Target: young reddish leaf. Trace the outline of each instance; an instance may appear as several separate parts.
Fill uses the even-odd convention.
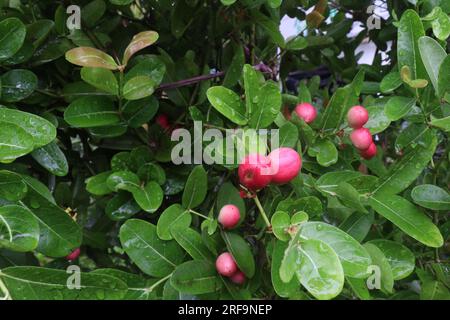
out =
[[[73,64],[85,67],[94,67],[107,69],[112,70],[117,70],[119,67],[111,56],[97,49],[88,47],[79,47],[70,50],[65,54],[66,59]]]

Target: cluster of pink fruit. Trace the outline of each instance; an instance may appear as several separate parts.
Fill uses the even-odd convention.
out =
[[[376,156],[377,152],[377,148],[373,141],[372,136],[369,129],[363,127],[369,119],[369,115],[367,110],[361,106],[354,106],[348,111],[347,118],[349,126],[354,129],[351,134],[350,138],[354,146],[359,150],[360,154],[363,158],[368,160]]]

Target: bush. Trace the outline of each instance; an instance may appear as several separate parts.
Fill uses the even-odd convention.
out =
[[[178,1],[82,0],[67,8],[56,1],[21,1],[1,1],[0,30],[1,101],[0,123],[0,290],[6,299],[182,299],[195,297],[202,299],[449,299],[449,196],[450,66],[449,54],[450,6],[449,1],[385,1],[390,16],[376,28],[377,17],[367,7],[372,1],[237,0],[182,0]],[[301,34],[286,40],[279,31],[280,20],[287,15],[306,24]],[[373,64],[359,64],[355,49],[369,41],[375,45]],[[348,35],[354,21],[362,22],[363,30],[355,36]],[[349,116],[353,129],[348,125],[347,112],[358,104]]]

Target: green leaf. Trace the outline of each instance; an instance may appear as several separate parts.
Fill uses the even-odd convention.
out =
[[[44,187],[44,192],[38,189],[37,185],[29,179],[23,179],[28,188],[28,194],[20,203],[24,208],[36,218],[39,223],[40,232],[39,243],[37,251],[49,257],[65,257],[75,249],[80,247],[82,239],[82,234],[81,229],[77,223],[62,209],[50,201],[44,194],[49,190]]]
[[[244,50],[242,45],[238,45],[235,50],[235,53],[227,70],[226,73],[225,77],[223,81],[223,86],[230,88],[234,86],[239,80],[240,79],[245,62],[245,57]]]
[[[130,58],[137,52],[153,44],[158,40],[159,36],[157,32],[153,31],[144,31],[134,35],[132,40],[127,47],[124,53],[123,60],[122,64],[125,66],[127,65]]]
[[[106,5],[104,1],[102,0],[94,0],[92,1],[91,1],[87,4],[81,9],[81,17],[86,26],[90,28],[94,27],[104,14],[106,10]]]
[[[223,232],[222,235],[228,250],[230,252],[239,268],[248,278],[252,278],[255,273],[255,263],[250,246],[248,244],[241,236],[235,233],[227,232]]]
[[[320,222],[307,222],[300,228],[300,237],[306,239],[318,240],[322,241],[331,247],[338,256],[342,265],[346,276],[357,278],[365,278],[368,274],[368,268],[371,262],[370,257],[364,248],[352,237],[343,231],[331,225]]]
[[[125,190],[131,192],[137,191],[141,188],[140,183],[139,177],[131,171],[118,171],[110,174],[106,181],[106,184],[109,189],[117,192],[119,190]]]
[[[386,258],[391,268],[394,281],[403,279],[407,277],[414,271],[415,265],[415,256],[408,248],[401,244],[397,242],[384,239],[375,239],[377,240],[372,240],[368,243],[375,245],[382,251]]]
[[[96,96],[88,96],[86,97],[79,98],[71,103],[64,112],[64,120],[72,126],[80,128],[94,127],[107,126],[119,123],[120,119],[118,112],[112,101],[106,97]]]
[[[252,11],[253,19],[257,25],[259,25],[269,36],[275,44],[282,48],[284,48],[286,44],[284,38],[279,29],[279,27],[277,23],[258,11]]]
[[[230,120],[235,123],[239,125],[244,125],[247,123],[247,119],[245,115],[245,108],[243,104],[238,95],[234,92],[224,87],[220,86],[215,86],[217,87],[212,87],[207,90],[207,96],[209,101],[214,108],[223,115]]]
[[[439,230],[426,215],[422,212],[413,204],[399,196],[385,194],[379,195],[377,194],[369,198],[369,203],[375,211],[393,223],[404,232],[418,241],[430,247],[439,247],[443,245],[443,239]]]
[[[123,88],[123,95],[125,99],[130,100],[137,100],[145,98],[152,95],[155,89],[155,83],[150,77],[146,76],[137,76],[132,78],[126,82]]]
[[[448,16],[448,12],[443,12],[441,11],[436,18],[431,21],[432,29],[433,29],[433,33],[436,37],[437,38],[442,41],[446,41],[447,39],[450,35],[450,17]]]
[[[24,99],[31,95],[37,87],[38,79],[36,75],[32,72],[28,70],[20,69],[16,69],[7,72],[2,75],[0,79],[1,81],[1,100],[8,102],[16,102]]]
[[[450,300],[450,293],[447,287],[443,284],[437,281],[426,281],[424,284],[423,282],[421,286],[420,299],[423,300]]]
[[[75,283],[71,281],[70,276],[65,270],[60,270],[28,266],[18,266],[0,270],[0,278],[5,284],[13,300],[118,300],[122,299],[127,291],[127,286],[123,281],[111,276],[92,273],[80,272],[80,284],[79,289],[71,288],[67,285],[74,285]]]
[[[218,291],[222,287],[222,283],[213,264],[207,261],[196,260],[183,263],[176,268],[170,280],[173,287],[181,293],[194,294],[204,294]]]
[[[160,56],[152,55],[144,55],[136,57],[137,63],[131,69],[131,70],[126,73],[125,78],[125,83],[133,78],[140,76],[146,76],[152,79],[155,87],[159,85],[162,81],[165,75],[166,71],[166,66]]]
[[[86,190],[92,194],[95,195],[100,196],[108,194],[112,192],[113,190],[108,187],[107,182],[108,177],[110,176],[112,172],[110,171],[106,171],[99,174],[86,179]]]
[[[127,101],[123,107],[122,111],[122,115],[127,122],[129,126],[133,128],[137,128],[141,126],[151,120],[156,114],[159,108],[159,101],[154,97],[152,96],[147,98],[138,100],[131,101]]]
[[[299,254],[299,259],[298,268],[296,272],[297,277],[301,284],[316,298],[320,300],[326,300],[334,298],[342,291],[344,283],[344,273],[341,264],[337,255],[329,245],[319,240],[309,239],[302,242],[298,248]]]
[[[418,41],[420,54],[424,65],[435,90],[436,93],[438,93],[438,83],[439,69],[443,61],[447,56],[446,52],[436,40],[426,36],[422,36]]]
[[[202,166],[196,166],[192,171],[187,179],[182,197],[182,206],[187,209],[192,209],[200,205],[204,200],[206,196],[207,192],[207,176],[206,172]]]
[[[59,147],[55,142],[51,142],[50,144],[34,150],[31,155],[38,163],[51,173],[57,176],[66,176],[69,170],[68,163],[66,157]]]
[[[445,58],[442,62],[439,69],[438,82],[438,90],[439,96],[440,98],[444,97],[447,92],[450,92],[450,55],[449,55],[445,57]]]
[[[268,81],[260,88],[258,93],[256,97],[257,97],[256,105],[252,109],[248,123],[249,127],[256,129],[266,128],[274,121],[280,111],[282,101],[280,92],[279,87],[275,82]]]
[[[359,242],[363,241],[369,232],[372,225],[374,221],[374,215],[372,211],[368,213],[355,212],[345,219],[339,227],[340,229],[344,231],[355,239]]]
[[[445,132],[449,132],[450,130],[450,116],[447,117],[439,119],[432,119],[431,124],[432,125],[445,131]]]
[[[425,68],[421,59],[420,58],[420,53],[418,43],[419,38],[426,35],[425,34],[423,26],[419,16],[414,10],[408,9],[403,14],[400,20],[398,30],[397,59],[398,59],[399,69],[401,70],[403,66],[409,66],[411,73],[411,79],[423,79],[426,77],[425,72]]]
[[[287,242],[291,238],[289,234],[287,231],[291,223],[291,219],[288,213],[287,213],[283,211],[278,211],[273,214],[271,218],[271,222],[272,230],[275,236],[275,237],[284,242]]]
[[[299,260],[299,252],[298,248],[299,244],[300,232],[297,232],[292,238],[284,252],[283,258],[282,258],[279,270],[279,274],[280,278],[284,283],[288,283],[292,281],[294,276],[297,269],[297,264]]]
[[[79,47],[70,50],[66,52],[65,56],[66,60],[73,64],[84,67],[101,68],[112,70],[117,70],[118,66],[114,60],[111,56],[97,49],[89,47]]]
[[[13,161],[17,158],[30,153],[33,149],[33,137],[20,127],[12,123],[0,121],[0,125],[2,129],[0,132],[0,162],[4,162],[8,163]]]
[[[5,205],[0,208],[0,247],[6,248],[13,251],[23,252],[32,251],[38,246],[39,238],[39,226],[38,222],[33,215],[23,208],[17,205]]]
[[[394,96],[388,100],[385,106],[384,111],[387,117],[392,121],[396,121],[402,118],[409,113],[411,109],[415,106],[416,102],[415,98],[402,97],[398,96]]]
[[[392,270],[388,261],[386,257],[380,249],[375,245],[371,243],[365,243],[364,247],[370,255],[372,260],[372,264],[379,267],[381,280],[380,280],[381,290],[389,293],[393,293],[394,280]]]
[[[170,240],[173,238],[171,232],[171,228],[178,228],[183,230],[188,229],[191,223],[192,218],[189,212],[181,207],[182,206],[178,204],[174,204],[164,210],[158,220],[157,227],[157,233],[159,238],[163,240]]]
[[[56,135],[56,130],[55,126],[48,121],[43,118],[33,114],[17,110],[0,107],[0,121],[10,123],[20,127],[32,136],[32,142],[35,148],[47,145],[55,139]],[[4,141],[1,138],[0,141]]]
[[[27,185],[22,180],[21,176],[17,173],[5,170],[0,170],[0,198],[6,199],[6,200],[15,202],[21,200],[26,194],[28,190]]]
[[[367,110],[369,114],[369,120],[366,124],[365,127],[369,129],[370,129],[371,133],[374,134],[379,133],[383,131],[388,128],[391,123],[391,121],[386,114],[383,106],[373,105],[375,106],[371,106],[367,107]]]
[[[120,192],[115,196],[110,200],[109,200],[106,206],[105,211],[109,218],[114,221],[118,221],[125,220],[130,218],[141,210],[140,206],[134,201],[133,196],[126,192]]]
[[[18,19],[13,17],[5,19],[0,22],[0,61],[12,57],[16,53],[17,53],[22,46],[24,42],[26,34],[26,26]]]
[[[296,125],[291,122],[287,122],[279,128],[279,134],[280,144],[279,142],[280,147],[287,147],[294,148],[297,143],[299,139],[299,133]]]
[[[344,118],[344,116],[350,106],[353,95],[353,91],[351,86],[346,86],[344,87],[338,88],[331,98],[322,116],[321,121],[321,126],[322,130],[333,129],[338,129]]]
[[[382,93],[388,93],[393,92],[393,91],[401,86],[403,82],[398,71],[393,71],[385,76],[381,82],[380,85],[380,89]]]
[[[335,164],[338,160],[338,153],[336,147],[333,142],[327,139],[323,139],[325,140],[320,140],[310,147],[312,152],[316,153],[317,162],[322,166],[327,167],[332,166],[330,165]]]
[[[120,229],[119,237],[123,248],[132,261],[145,273],[151,276],[158,277],[164,277],[170,274],[175,268],[179,264],[183,261],[184,256],[182,250],[175,241],[163,241],[158,238],[156,231],[156,227],[152,224],[142,220],[130,219],[124,223]]]
[[[235,3],[237,0],[220,0],[223,5],[228,6],[229,6]]]
[[[433,210],[442,210],[446,211],[450,210],[450,194],[445,190],[435,185],[427,184],[417,186],[413,189],[411,193],[411,197],[415,203],[425,208]]]
[[[308,47],[308,42],[306,38],[298,36],[296,36],[291,39],[287,41],[286,45],[286,49],[295,51],[302,50]]]
[[[436,137],[433,137],[432,142],[428,145],[424,147],[421,146],[417,146],[402,157],[400,161],[391,166],[391,167],[387,174],[380,178],[379,183],[372,192],[378,194],[397,194],[405,189],[418,177],[429,162],[434,153],[437,144]]]
[[[171,233],[176,242],[195,260],[207,260],[211,261],[213,258],[211,253],[203,242],[202,237],[198,232],[188,227],[182,228],[178,225],[173,225],[171,228]]]
[[[271,265],[271,276],[272,284],[274,288],[276,293],[281,297],[287,298],[294,295],[299,289],[298,283],[294,277],[288,283],[282,282],[280,275],[280,268],[284,255],[284,253],[288,246],[287,242],[280,241],[276,241],[273,247]]]
[[[132,191],[133,196],[135,200],[142,209],[147,212],[152,213],[156,211],[161,205],[163,201],[164,195],[163,191],[160,185],[154,181],[149,181],[145,186],[138,189]]]
[[[282,0],[267,0],[268,3],[270,7],[275,9],[276,8],[280,7],[282,3]]]
[[[119,88],[117,80],[112,71],[102,68],[83,67],[81,70],[81,77],[84,81],[93,86],[105,92],[110,93],[114,95],[117,95],[119,91]]]
[[[257,107],[258,98],[257,97],[260,91],[260,87],[265,79],[261,79],[260,75],[250,64],[245,64],[243,70],[243,75],[245,94],[246,100],[245,98],[246,108],[246,114],[252,114]]]

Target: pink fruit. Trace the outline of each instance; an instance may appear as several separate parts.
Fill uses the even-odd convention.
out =
[[[377,153],[377,149],[376,145],[372,142],[368,149],[360,151],[360,155],[365,159],[368,160],[374,157]]]
[[[71,261],[76,260],[79,256],[81,252],[80,248],[78,248],[73,251],[73,252],[66,256],[66,260]]]
[[[273,150],[268,156],[271,164],[272,182],[278,184],[283,184],[287,183],[296,177],[300,171],[302,166],[302,160],[299,154],[294,149],[290,148],[283,147],[278,149]]]
[[[295,111],[299,118],[303,119],[306,123],[310,123],[314,121],[317,115],[317,111],[315,107],[308,103],[301,103],[296,106]]]
[[[351,133],[350,138],[353,144],[357,149],[362,150],[366,150],[371,145],[372,141],[372,137],[370,132],[369,129],[365,128],[358,128],[360,129],[356,129]]]
[[[242,271],[238,270],[236,273],[231,276],[230,275],[230,280],[234,283],[240,285],[241,285],[245,282],[246,278],[244,273]]]
[[[249,189],[255,191],[263,188],[268,185],[271,181],[270,162],[268,157],[258,154],[251,154],[244,158],[244,159],[239,166],[238,172],[240,183]]]
[[[360,106],[354,106],[348,111],[347,118],[349,126],[355,129],[358,129],[363,127],[367,122],[369,118],[369,116],[368,112],[364,107]]]
[[[225,205],[220,211],[219,213],[218,220],[222,225],[225,229],[230,229],[235,227],[238,223],[240,219],[240,212],[237,206],[230,204],[229,205]]]
[[[219,274],[223,275],[228,277],[233,275],[238,269],[235,261],[231,254],[227,252],[220,254],[216,261],[216,268]]]
[[[168,129],[170,126],[168,116],[165,114],[161,114],[156,117],[155,122],[164,129]]]

